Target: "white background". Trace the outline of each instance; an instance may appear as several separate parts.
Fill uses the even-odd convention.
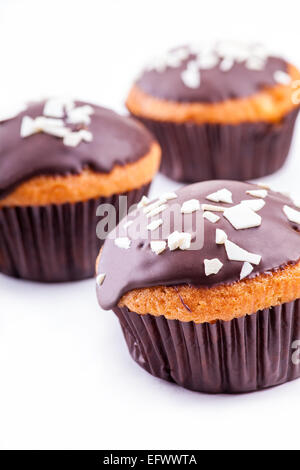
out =
[[[254,449],[299,448],[300,380],[268,391],[240,396],[211,396],[193,393],[154,378],[135,365],[127,352],[117,320],[111,312],[101,311],[96,302],[94,281],[60,285],[41,285],[10,279],[0,275],[0,448],[193,449]],[[68,94],[90,100],[122,111],[124,99],[133,78],[145,61],[171,45],[208,39],[233,38],[262,41],[300,66],[299,25],[299,5],[293,0],[278,1],[186,0],[128,0],[66,1],[0,0],[0,102],[25,99],[39,96]],[[265,180],[278,189],[288,190],[300,198],[299,176],[300,172],[300,138],[298,130],[289,162],[282,171]],[[178,185],[158,176],[153,188],[153,195]]]

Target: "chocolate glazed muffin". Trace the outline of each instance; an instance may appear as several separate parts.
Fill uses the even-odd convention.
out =
[[[277,385],[300,377],[300,363],[295,357],[300,334],[300,211],[288,197],[256,185],[225,180],[205,182],[186,187],[173,194],[165,195],[153,204],[147,204],[130,216],[131,225],[126,221],[106,240],[98,261],[97,294],[102,309],[113,309],[119,319],[131,355],[138,364],[155,376],[178,384],[192,390],[211,393],[236,393],[253,391]]]
[[[96,226],[100,219],[96,217],[96,211],[100,204],[110,203],[119,211],[119,196],[126,195],[128,206],[137,202],[148,191],[151,181],[159,166],[160,160],[160,148],[151,135],[142,125],[128,118],[122,117],[110,110],[94,105],[57,99],[51,99],[47,101],[29,104],[25,109],[15,110],[0,116],[0,272],[16,277],[43,282],[72,281],[94,276],[95,258],[103,241],[96,237]]]
[[[280,58],[268,55],[262,46],[256,45],[250,46],[229,42],[223,42],[211,47],[185,46],[172,50],[160,59],[155,61],[143,72],[131,89],[127,101],[128,110],[143,122],[156,136],[162,148],[163,156],[161,170],[164,174],[177,181],[194,182],[211,179],[229,179],[246,180],[260,177],[273,173],[283,165],[289,152],[295,121],[300,107],[292,102],[293,82],[300,79],[300,73],[295,67]]]

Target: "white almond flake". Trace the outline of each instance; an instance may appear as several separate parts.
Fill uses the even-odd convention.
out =
[[[205,211],[203,214],[203,218],[204,218],[211,222],[211,223],[215,223],[219,221],[220,219],[220,217],[213,213],[209,211]]]
[[[269,190],[271,189],[269,185],[268,184],[263,182],[255,183],[258,184],[256,185],[264,189]]]
[[[164,211],[167,207],[168,206],[164,204],[157,207],[152,210],[152,211],[147,214],[147,218],[150,218],[155,216],[159,214]]]
[[[222,57],[234,59],[239,62],[243,62],[249,58],[251,54],[251,49],[248,44],[239,41],[231,40],[225,40],[220,42],[216,45],[216,49],[219,55]]]
[[[220,244],[219,245],[223,244],[228,240],[228,236],[227,235],[224,231],[220,229],[216,229],[216,244]]]
[[[202,208],[203,211],[221,212],[224,212],[226,208],[221,206],[218,206],[210,204],[202,204],[201,208]]]
[[[80,132],[70,132],[64,137],[63,141],[64,145],[72,147],[76,147],[81,143],[82,139]]]
[[[268,194],[268,191],[266,189],[262,189],[260,190],[250,190],[246,191],[246,193],[254,197],[261,198],[265,199]]]
[[[228,240],[225,243],[225,247],[227,255],[229,260],[234,261],[239,261],[248,262],[257,265],[259,265],[261,260],[261,256],[260,255],[251,253],[243,249],[234,243]]]
[[[290,85],[292,80],[290,75],[288,73],[279,70],[274,73],[274,80],[279,84],[286,85]]]
[[[300,224],[300,212],[286,205],[283,207],[283,211],[287,217],[289,221],[293,223]]]
[[[119,237],[114,240],[115,245],[120,248],[125,249],[129,249],[131,245],[131,240],[127,237]]]
[[[35,124],[35,120],[28,116],[24,116],[22,120],[21,125],[20,134],[22,138],[25,138],[34,134],[38,133],[39,131],[36,126]]]
[[[163,221],[162,219],[158,219],[153,221],[149,224],[148,223],[147,230],[153,231],[160,227],[162,225]]]
[[[97,276],[96,281],[99,286],[101,286],[102,285],[105,279],[106,275],[105,273],[101,273]]]
[[[145,205],[143,210],[144,214],[146,214],[150,212],[163,204],[164,204],[165,201],[163,201],[159,199],[160,200],[154,201],[156,202],[149,204],[151,205]]]
[[[241,280],[248,276],[252,272],[254,268],[253,267],[249,262],[245,262],[242,267],[240,275],[240,280]]]
[[[164,193],[158,198],[163,202],[167,202],[165,201],[176,199],[178,197],[176,193],[174,192],[166,192],[168,193]]]
[[[181,78],[186,87],[195,89],[199,87],[200,86],[201,80],[200,71],[194,68],[190,67],[189,67],[181,73]]]
[[[246,62],[246,68],[248,68],[250,70],[260,71],[264,69],[266,61],[262,58],[253,56],[254,57],[250,57]]]
[[[89,143],[90,142],[92,142],[93,138],[93,134],[89,131],[85,129],[81,129],[79,132],[81,136],[82,140]]]
[[[212,275],[213,274],[217,274],[223,266],[223,263],[217,258],[209,260],[207,259],[204,260],[205,272],[206,276]]]
[[[68,113],[68,122],[74,124],[84,124],[88,125],[91,121],[90,116],[94,113],[94,109],[89,105],[84,105],[79,107],[71,109]]]
[[[182,236],[182,240],[179,247],[182,250],[187,250],[189,249],[191,245],[191,241],[192,235],[189,233],[183,233]]]
[[[234,64],[234,60],[230,58],[224,58],[220,64],[219,66],[221,71],[226,72],[230,71],[232,68]]]
[[[146,206],[150,203],[150,199],[146,196],[143,196],[141,200],[139,202],[137,206],[139,208],[145,207]]]
[[[168,54],[166,58],[166,65],[169,67],[174,68],[179,67],[181,63],[181,59],[175,55],[171,54]]]
[[[125,230],[130,227],[133,223],[133,221],[128,221],[126,222],[125,222],[123,226]]]
[[[64,104],[62,100],[58,99],[49,99],[45,104],[44,108],[43,113],[46,116],[57,118],[63,118],[64,116]]]
[[[64,123],[62,119],[54,118],[50,118],[42,116],[37,116],[39,117],[35,118],[35,124],[36,128],[40,131],[43,131],[45,127],[46,128],[48,129],[51,127],[57,128],[60,127],[64,127]]]
[[[158,255],[165,251],[166,247],[166,242],[164,241],[151,241],[150,245],[151,247],[152,252],[153,252]]]
[[[88,142],[92,142],[93,136],[91,132],[82,129],[82,130],[75,132],[70,132],[65,135],[63,142],[66,146],[75,147],[79,145],[82,141]]]
[[[215,54],[211,53],[212,54],[200,55],[200,56],[197,61],[199,68],[204,70],[209,69],[211,69],[217,65],[219,61],[219,59]]]
[[[179,248],[179,249],[184,250],[189,249],[191,244],[191,234],[182,232],[181,232],[176,231],[169,235],[168,240],[168,246],[171,251],[173,251]]]
[[[257,227],[261,225],[262,219],[256,212],[246,206],[246,205],[240,204],[227,209],[224,212],[224,217],[230,222],[233,227],[237,230],[247,229]]]
[[[43,132],[50,135],[61,138],[65,137],[67,134],[71,132],[69,128],[65,127],[58,127],[48,126],[50,127],[44,126],[43,128]]]
[[[255,212],[257,212],[262,209],[265,205],[266,204],[264,200],[262,199],[251,199],[249,200],[243,200],[242,199],[241,204],[246,206],[251,209]]]
[[[181,209],[181,213],[184,214],[190,214],[196,211],[200,210],[200,203],[199,201],[195,199],[191,199],[191,200],[186,201],[182,204]]]
[[[206,199],[210,200],[211,201],[216,202],[229,203],[229,204],[233,203],[232,196],[232,192],[225,188],[220,190],[219,190],[207,196]]]
[[[0,122],[4,122],[12,119],[16,117],[28,107],[24,104],[19,104],[17,105],[11,105],[5,109],[5,107],[1,106],[0,117]]]

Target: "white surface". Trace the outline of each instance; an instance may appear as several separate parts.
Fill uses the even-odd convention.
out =
[[[154,378],[138,367],[129,356],[117,321],[113,313],[100,311],[96,301],[94,281],[62,285],[37,285],[0,276],[0,448],[35,448],[182,449],[247,448],[254,449],[299,448],[300,380],[268,391],[240,396],[210,396],[193,393]],[[286,0],[283,4],[251,0],[247,5],[240,1],[191,0],[111,1],[8,1],[0,0],[1,78],[0,101],[66,93],[101,103],[120,110],[132,78],[148,57],[172,45],[201,39],[232,37],[262,41],[282,52],[299,65],[299,5],[293,0]],[[292,191],[300,199],[299,127],[288,165],[274,176],[263,179],[275,188]],[[152,194],[174,189],[177,185],[160,176],[155,181]]]

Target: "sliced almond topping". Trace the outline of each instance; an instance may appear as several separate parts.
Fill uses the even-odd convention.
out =
[[[85,129],[81,129],[79,132],[83,141],[88,142],[92,142],[93,138],[93,134],[89,131]]]
[[[289,221],[298,224],[300,224],[300,212],[286,205],[283,208],[283,210],[285,214]]]
[[[201,207],[203,211],[221,212],[223,212],[225,211],[225,207],[213,205],[211,204],[202,204]]]
[[[68,122],[74,124],[86,124],[86,125],[90,124],[91,120],[90,116],[94,113],[94,109],[89,105],[82,105],[84,106],[77,107],[70,110],[69,109],[68,116]]]
[[[179,249],[184,250],[189,249],[191,244],[191,234],[182,232],[181,232],[176,231],[169,235],[168,240],[168,246],[171,251],[173,251],[179,248]]]
[[[72,147],[76,147],[77,146],[83,141],[87,142],[91,142],[93,138],[93,136],[91,132],[83,129],[82,130],[75,132],[68,132],[65,136],[63,140],[64,145]]]
[[[42,116],[39,116],[34,119],[36,127],[39,131],[43,131],[45,127],[46,128],[53,127],[55,128],[60,127],[64,127],[64,122],[62,119],[56,118],[51,118]]]
[[[264,198],[263,199],[268,195],[268,191],[266,189],[262,189],[260,190],[250,190],[246,191],[246,193],[254,197],[260,198]]]
[[[160,206],[155,208],[150,212],[147,214],[147,218],[150,218],[155,216],[159,214],[164,211],[167,207],[168,206],[164,204]]]
[[[186,87],[195,89],[199,87],[201,83],[201,76],[200,71],[195,68],[191,66],[189,66],[181,73],[181,77],[182,81]]]
[[[151,247],[152,252],[153,252],[158,255],[165,251],[166,247],[166,242],[164,241],[151,241],[150,245]]]
[[[174,192],[166,192],[168,193],[163,193],[160,197],[159,199],[163,202],[167,202],[165,201],[176,199],[178,197],[176,193]]]
[[[224,58],[220,64],[219,66],[221,71],[226,72],[227,72],[232,69],[232,68],[234,64],[234,60],[230,58]]]
[[[217,274],[223,266],[223,263],[217,258],[209,260],[207,259],[204,260],[205,272],[206,276],[212,275],[213,274]]]
[[[57,99],[53,98],[46,101],[44,108],[43,113],[46,116],[57,118],[63,118],[64,116],[64,103],[61,99]]]
[[[284,85],[290,85],[292,80],[291,76],[287,73],[283,71],[279,70],[274,73],[274,80],[278,83]]]
[[[228,237],[226,233],[222,230],[220,229],[216,229],[216,244],[223,244],[227,241]]]
[[[261,224],[262,218],[251,209],[244,205],[240,204],[227,209],[224,212],[224,216],[231,224],[236,230],[247,229],[260,226]]]
[[[114,240],[115,245],[120,248],[125,249],[129,249],[131,245],[131,240],[127,237],[119,237]]]
[[[242,269],[240,275],[240,280],[244,279],[246,277],[252,272],[254,268],[253,267],[249,262],[245,262],[242,267]]]
[[[39,131],[36,126],[35,121],[35,120],[28,116],[24,116],[22,120],[20,134],[22,138],[25,138],[39,132]]]
[[[227,255],[229,260],[234,261],[242,261],[251,263],[256,265],[260,264],[261,258],[261,256],[256,254],[251,253],[241,248],[238,245],[228,240],[225,243],[225,247]]]
[[[185,201],[182,205],[181,209],[181,213],[186,214],[190,214],[198,210],[200,210],[200,203],[199,201],[195,199],[190,199],[192,200]]]
[[[255,57],[255,56],[249,58],[246,63],[246,68],[250,69],[251,70],[255,70],[259,71],[264,69],[265,65],[265,60],[259,57]]]
[[[153,231],[160,227],[162,225],[163,221],[162,219],[158,219],[153,221],[149,224],[148,223],[147,229],[151,231]]]
[[[224,189],[218,190],[218,191],[207,196],[206,199],[210,200],[214,202],[233,203],[232,196],[232,192],[225,188]]]
[[[242,199],[241,204],[246,206],[256,212],[262,209],[265,205],[265,201],[262,199],[252,199],[248,200],[243,200]]]
[[[70,129],[69,129],[65,127],[56,127],[48,126],[50,127],[45,126],[43,129],[43,132],[50,135],[61,138],[65,137],[67,134],[71,132]]]
[[[150,202],[150,199],[146,196],[144,195],[138,204],[137,207],[140,208],[147,206]]]
[[[105,279],[106,275],[105,273],[101,273],[97,276],[96,281],[99,286],[101,286],[102,285]]]
[[[215,223],[219,221],[220,219],[220,217],[213,213],[208,211],[205,211],[203,214],[203,218],[204,218],[211,222],[211,223]]]
[[[269,190],[271,189],[269,185],[268,184],[263,182],[255,183],[258,184],[256,185],[264,189]]]
[[[145,206],[143,210],[144,213],[146,214],[150,212],[163,204],[164,204],[165,201],[158,200],[149,205],[145,204]]]
[[[64,145],[72,147],[76,147],[81,143],[82,139],[80,132],[70,132],[68,133],[67,133],[63,140]]]

